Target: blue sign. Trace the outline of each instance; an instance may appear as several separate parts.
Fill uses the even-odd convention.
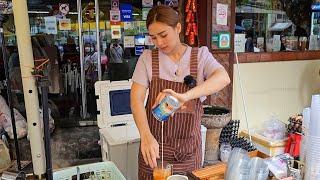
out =
[[[135,55],[141,55],[143,52],[145,48],[144,46],[135,46]]]
[[[319,11],[320,9],[320,3],[313,3],[311,6],[312,11]]]
[[[121,3],[120,5],[121,21],[127,22],[128,21],[132,21],[133,17],[132,19],[132,9],[133,9],[131,4],[129,4]]]

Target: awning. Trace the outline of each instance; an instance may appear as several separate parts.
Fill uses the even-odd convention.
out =
[[[287,14],[283,11],[279,10],[273,10],[260,8],[246,5],[241,5],[243,6],[237,6],[236,9],[236,13],[245,13],[256,14],[254,13],[261,14]]]
[[[268,29],[270,30],[268,31],[282,31],[288,28],[292,25],[292,22],[282,22],[280,23],[276,23]]]

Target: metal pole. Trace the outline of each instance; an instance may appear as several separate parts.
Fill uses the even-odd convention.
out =
[[[85,81],[84,64],[84,55],[82,29],[82,4],[81,0],[77,0],[78,18],[78,26],[79,40],[80,58],[80,63],[81,75],[80,73],[81,79],[81,86],[82,104],[82,117],[85,118],[86,118],[87,113],[86,100],[86,88]]]
[[[49,180],[53,180],[52,167],[51,148],[49,122],[48,103],[48,96],[49,88],[50,83],[47,74],[45,77],[41,78],[39,78],[38,84],[41,88],[41,100],[42,104],[43,122],[44,126],[45,146],[46,168],[46,179]]]
[[[97,44],[96,42],[98,57],[97,62],[98,60],[98,80],[101,81],[102,79],[101,61],[101,57],[100,40],[100,25],[99,20],[100,22],[99,11],[99,5],[98,0],[95,0],[95,10],[96,26],[96,38]]]
[[[14,139],[16,154],[18,169],[18,171],[21,171],[21,168],[20,153],[18,141],[16,129],[16,124],[15,119],[13,106],[12,101],[11,82],[9,76],[9,70],[8,63],[7,52],[5,46],[4,38],[3,25],[5,17],[3,14],[0,14],[0,44],[2,51],[2,58],[3,58],[5,74],[7,87],[8,105],[9,105],[11,118],[12,122],[12,127],[13,131]]]
[[[14,20],[18,47],[23,88],[27,119],[28,125],[28,133],[30,141],[32,159],[34,174],[41,177],[45,172],[44,141],[42,137],[42,131],[40,125],[39,107],[38,92],[35,81],[35,79],[32,74],[34,66],[34,60],[32,47],[31,40],[30,30],[29,19],[26,0],[12,0],[13,6]]]

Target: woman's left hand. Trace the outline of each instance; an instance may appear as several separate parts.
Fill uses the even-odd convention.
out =
[[[157,106],[166,95],[170,95],[173,96],[178,99],[179,102],[181,107],[179,108],[183,109],[187,108],[183,105],[189,100],[186,94],[184,93],[185,94],[178,93],[174,91],[171,89],[166,89],[164,90],[163,91],[159,93],[153,106],[153,108]]]

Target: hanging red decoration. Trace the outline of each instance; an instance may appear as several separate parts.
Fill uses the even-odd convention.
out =
[[[197,10],[196,3],[197,5],[197,0],[187,0],[185,6],[185,12],[186,16],[185,21],[186,27],[185,34],[189,45],[195,45],[196,41],[195,40],[198,35],[198,27],[196,18],[197,16],[196,14]]]

